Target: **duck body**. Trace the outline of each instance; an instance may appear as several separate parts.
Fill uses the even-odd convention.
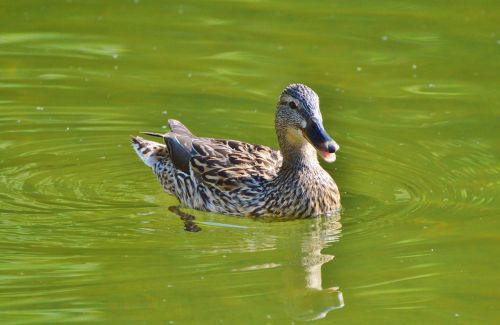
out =
[[[312,130],[307,130],[307,122],[301,121],[298,129],[290,126],[289,115],[295,113],[286,111],[282,106],[294,97],[284,92],[277,107],[275,124],[281,151],[274,150],[266,146],[250,144],[239,141],[196,137],[179,121],[169,119],[170,132],[165,134],[145,133],[163,139],[163,143],[147,140],[140,137],[132,137],[132,145],[137,154],[152,170],[167,193],[175,195],[184,207],[224,214],[260,217],[265,216],[280,218],[302,218],[336,213],[340,207],[340,195],[336,184],[332,178],[320,165],[317,158],[316,150],[322,150],[321,155],[328,160],[339,147],[328,136],[320,123],[313,124]],[[297,84],[286,87],[304,87],[315,95],[307,86]],[[278,115],[283,114],[284,118]]]

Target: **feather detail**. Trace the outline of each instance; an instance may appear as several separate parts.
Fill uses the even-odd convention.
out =
[[[172,119],[168,121],[170,132],[164,134],[152,132],[142,132],[147,135],[162,138],[163,143],[146,140],[140,137],[132,137],[132,145],[137,154],[146,165],[151,168],[166,192],[175,195],[184,207],[231,215],[268,216],[283,218],[308,217],[336,213],[340,207],[340,195],[336,184],[330,175],[319,165],[316,155],[316,149],[331,152],[338,149],[322,128],[317,96],[310,88],[300,84],[295,84],[287,87],[282,94],[278,105],[275,124],[280,145],[282,151],[277,151],[266,146],[246,143],[241,141],[198,137],[179,121]],[[316,148],[300,137],[301,133],[297,127],[292,128],[289,123],[295,123],[290,117],[290,110],[286,104],[294,99],[306,112],[305,116],[311,119],[317,127],[309,131],[315,141],[330,141],[319,143]],[[300,136],[292,143],[287,135],[291,128]],[[298,125],[307,127],[307,123],[301,121]],[[294,118],[298,118],[297,113],[293,113]]]

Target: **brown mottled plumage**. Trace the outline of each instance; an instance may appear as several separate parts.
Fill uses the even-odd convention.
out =
[[[266,146],[249,144],[238,141],[196,137],[182,124],[175,120],[169,120],[170,132],[164,134],[150,133],[146,134],[163,138],[164,144],[146,140],[140,137],[132,137],[132,145],[139,157],[152,169],[166,192],[175,195],[180,201],[182,206],[206,211],[236,215],[284,217],[306,217],[336,213],[340,207],[340,196],[336,185],[332,178],[320,165],[317,159],[316,150],[326,161],[333,162],[338,146],[323,129],[318,96],[308,87],[301,84],[293,84],[284,89],[277,106],[275,125],[281,151],[276,151]]]

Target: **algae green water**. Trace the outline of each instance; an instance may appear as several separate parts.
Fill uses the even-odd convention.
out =
[[[0,320],[2,324],[57,323],[268,324],[296,324],[308,321],[323,324],[499,324],[499,194],[500,30],[498,1],[182,1],[74,1],[1,1],[0,8]],[[335,164],[323,164],[341,188],[343,207],[342,217],[273,223],[191,211],[202,231],[195,233],[184,232],[182,220],[167,209],[177,201],[163,193],[150,171],[138,159],[129,144],[129,135],[142,131],[163,131],[168,118],[180,119],[198,135],[237,139],[277,147],[273,125],[274,107],[282,89],[290,82],[305,82],[319,94],[325,127],[341,147]]]

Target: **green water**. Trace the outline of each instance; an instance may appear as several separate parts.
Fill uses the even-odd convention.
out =
[[[318,324],[487,324],[499,323],[499,192],[500,30],[498,1],[221,1],[1,1],[0,6],[0,318],[1,324],[54,323],[292,324],[315,319]],[[180,119],[198,135],[237,139],[276,147],[277,143],[273,127],[274,106],[282,89],[290,82],[305,82],[319,94],[326,129],[341,146],[336,163],[324,166],[335,178],[342,192],[343,212],[340,220],[324,219],[271,223],[190,211],[203,231],[187,233],[180,218],[167,210],[177,201],[164,193],[129,145],[129,135],[142,131],[162,131],[168,118]]]

